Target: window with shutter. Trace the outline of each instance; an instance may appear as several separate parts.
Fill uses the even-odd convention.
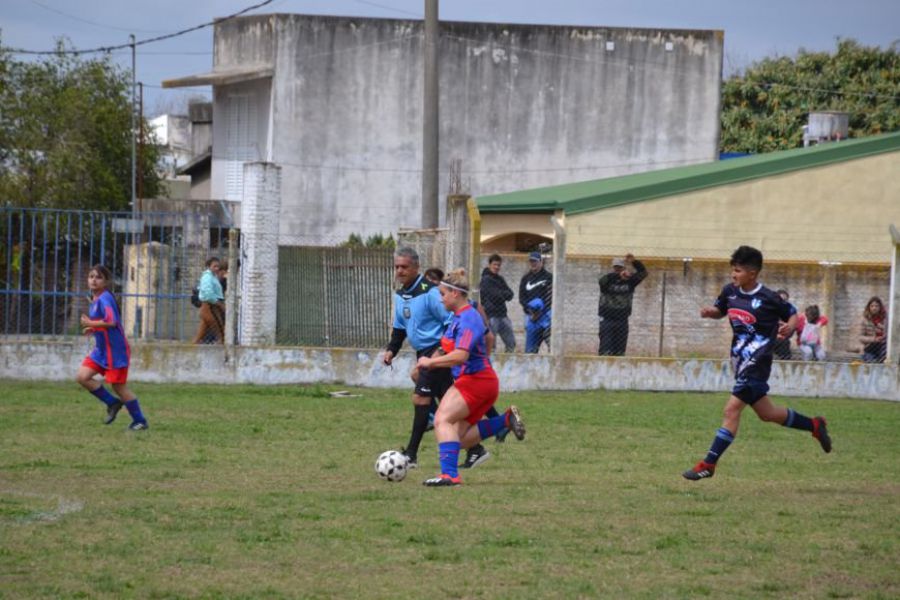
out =
[[[243,163],[250,161],[259,160],[258,143],[258,127],[257,100],[254,94],[245,93],[243,94],[230,94],[226,102],[226,123],[225,158],[227,162],[226,167],[226,197],[230,200],[240,200],[242,195],[243,181]]]

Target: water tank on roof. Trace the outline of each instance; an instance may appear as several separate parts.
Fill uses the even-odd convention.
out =
[[[849,113],[833,111],[809,112],[808,123],[804,128],[803,146],[847,139],[849,135]]]

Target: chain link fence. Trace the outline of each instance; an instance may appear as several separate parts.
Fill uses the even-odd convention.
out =
[[[700,318],[700,307],[712,305],[724,285],[730,281],[729,257],[699,252],[692,256],[664,258],[656,250],[636,248],[626,255],[601,245],[591,248],[579,247],[579,253],[566,256],[564,279],[565,285],[564,352],[568,354],[593,354],[641,357],[718,358],[728,355],[731,330],[726,322]],[[846,263],[811,260],[807,257],[767,256],[760,280],[769,288],[783,293],[798,310],[801,326],[805,322],[813,324],[804,335],[799,331],[776,346],[776,357],[785,360],[818,360],[849,361],[861,359],[864,347],[869,343],[863,334],[863,312],[872,298],[880,298],[886,309],[890,280],[890,265],[883,256],[865,255]],[[819,351],[803,351],[804,346],[816,346]]]

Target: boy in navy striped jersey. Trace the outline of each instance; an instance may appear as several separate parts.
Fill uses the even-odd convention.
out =
[[[705,458],[694,467],[684,472],[683,477],[694,481],[714,476],[718,460],[737,435],[742,410],[749,405],[761,420],[811,432],[826,453],[832,450],[831,440],[823,417],[810,418],[787,408],[774,405],[768,397],[768,384],[773,358],[773,347],[777,339],[791,338],[798,318],[795,308],[776,293],[757,282],[763,263],[761,251],[748,246],[740,246],[731,256],[731,283],[725,286],[713,306],[701,308],[701,318],[719,319],[727,316],[732,328],[731,361],[735,376],[735,385],[724,409],[724,419]]]

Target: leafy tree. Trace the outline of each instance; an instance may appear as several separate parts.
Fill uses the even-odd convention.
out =
[[[346,241],[340,244],[341,247],[358,248],[382,248],[395,249],[396,242],[391,234],[385,238],[382,234],[377,234],[370,236],[364,240],[360,234],[352,233]]]
[[[131,117],[130,74],[113,64],[108,57],[87,59],[60,53],[38,61],[19,61],[0,48],[0,203],[20,206],[113,210],[129,209],[131,193]],[[150,198],[158,194],[160,181],[156,169],[158,152],[148,134],[145,138],[139,171],[143,177],[143,195]],[[64,42],[58,42],[58,50],[64,50]]]
[[[807,114],[812,111],[842,111],[850,114],[850,137],[859,137],[900,130],[900,53],[896,43],[887,49],[863,46],[852,39],[838,40],[835,53],[801,51],[795,58],[787,57],[766,58],[752,65],[742,74],[733,76],[723,83],[721,151],[760,153],[802,146],[802,128],[807,122]]]

